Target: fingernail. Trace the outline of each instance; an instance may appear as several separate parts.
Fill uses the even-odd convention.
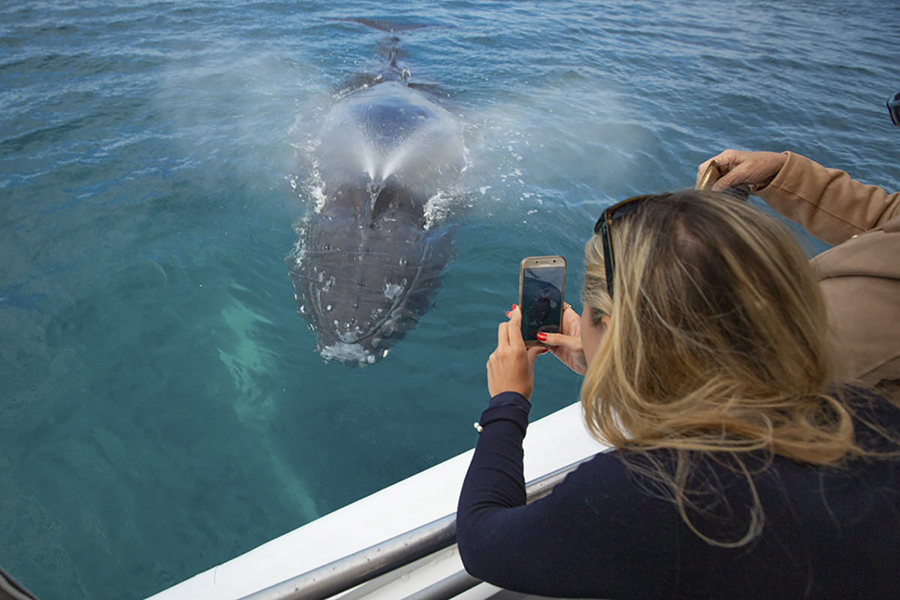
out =
[[[509,317],[510,315],[510,311],[508,311],[505,313],[506,317]]]
[[[536,334],[536,338],[540,341],[546,341],[547,339],[547,334],[545,333],[539,332]]]
[[[537,354],[540,355],[544,354],[548,352],[548,349],[544,348]]]
[[[512,304],[512,309],[510,310],[514,310],[518,307],[517,306],[516,304]]]

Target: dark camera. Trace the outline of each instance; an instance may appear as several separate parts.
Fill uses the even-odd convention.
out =
[[[886,102],[892,120],[895,125],[900,126],[900,92],[898,92],[890,99]]]

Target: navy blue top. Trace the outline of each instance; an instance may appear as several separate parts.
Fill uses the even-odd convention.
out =
[[[529,402],[517,393],[503,393],[492,399],[480,422],[484,426],[462,489],[457,513],[457,538],[463,562],[469,574],[510,590],[550,596],[626,599],[685,598],[773,599],[784,598],[900,598],[900,462],[896,459],[854,459],[841,468],[814,467],[778,456],[746,455],[763,511],[761,534],[745,545],[731,548],[708,544],[686,525],[670,495],[638,470],[650,464],[640,453],[614,451],[598,454],[568,475],[547,497],[526,506],[522,443],[528,423]],[[729,468],[728,454],[722,452],[716,459],[698,457],[689,484],[696,509],[687,510],[692,522],[703,534],[718,541],[737,542],[750,528],[753,493],[744,475]],[[878,397],[857,397],[860,412],[895,433],[900,432],[900,410]],[[857,423],[857,441],[870,449],[897,449],[872,430]],[[665,465],[673,465],[673,453],[652,450],[651,455]]]

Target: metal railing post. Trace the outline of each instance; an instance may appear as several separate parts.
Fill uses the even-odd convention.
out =
[[[456,540],[456,514],[454,513],[385,541],[244,597],[242,600],[323,600],[453,545]],[[529,503],[548,495],[557,484],[589,457],[541,477],[525,485]],[[468,586],[458,589],[457,594],[481,582],[463,571],[428,587],[439,597],[453,597],[442,595],[459,586]]]

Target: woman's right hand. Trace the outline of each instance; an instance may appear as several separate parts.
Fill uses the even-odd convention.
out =
[[[769,185],[787,160],[787,155],[783,153],[768,152],[762,151],[752,152],[738,151],[729,149],[702,163],[698,169],[697,180],[698,184],[712,160],[716,161],[722,173],[722,177],[713,185],[713,190],[721,191],[730,187],[742,184],[748,184],[754,192]]]
[[[562,317],[561,334],[543,333],[538,334],[538,339],[549,349],[552,354],[572,370],[580,375],[584,375],[587,369],[587,365],[580,336],[581,318],[569,305],[565,303]]]

